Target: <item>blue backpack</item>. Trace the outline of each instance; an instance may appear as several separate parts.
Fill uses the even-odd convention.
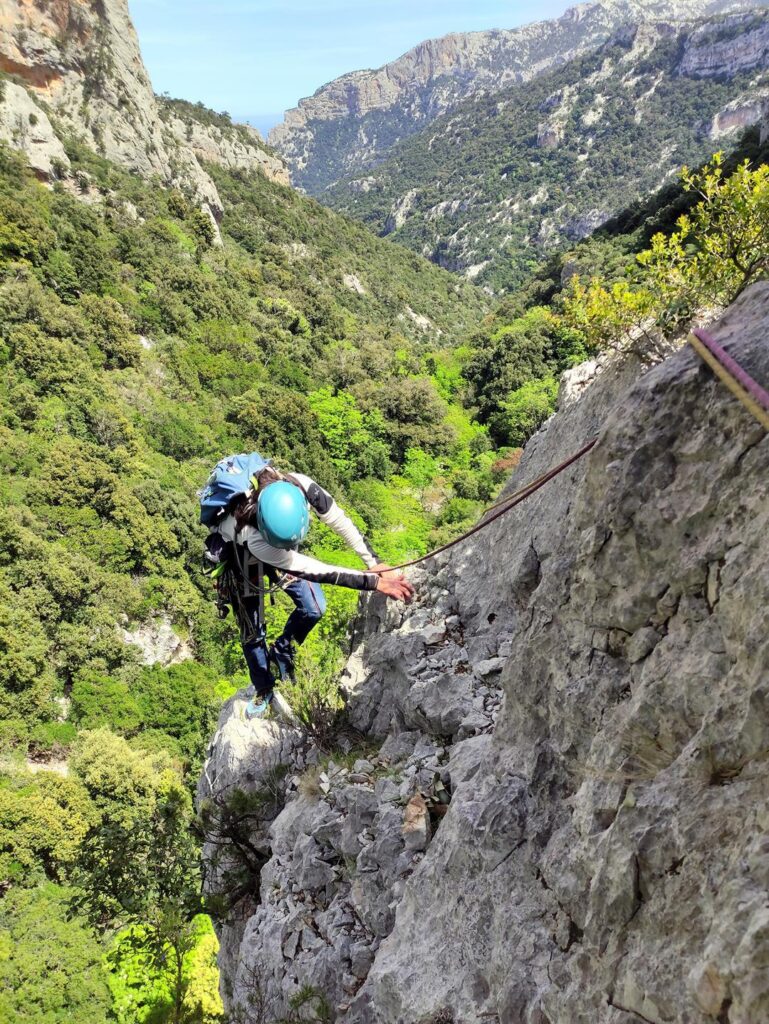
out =
[[[200,501],[200,523],[211,526],[223,515],[233,499],[246,495],[252,486],[252,479],[270,463],[255,452],[248,454],[237,454],[222,459],[214,468],[205,486],[198,494]]]

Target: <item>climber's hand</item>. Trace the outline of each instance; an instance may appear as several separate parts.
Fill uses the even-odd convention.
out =
[[[414,594],[414,586],[401,575],[393,577],[389,576],[380,576],[377,587],[377,591],[384,594],[391,599],[404,601],[407,604],[411,602]]]

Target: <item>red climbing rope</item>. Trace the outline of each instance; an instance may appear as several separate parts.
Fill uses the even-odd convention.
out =
[[[721,347],[713,338],[699,330],[688,335],[688,341],[711,370],[765,429],[769,432],[769,394],[731,357]]]
[[[689,341],[698,353],[733,393],[760,422],[769,429],[769,393],[760,385],[705,331],[696,328],[689,337]],[[571,466],[594,447],[598,439],[593,438],[574,454],[513,494],[490,507],[481,521],[469,530],[453,540],[424,555],[389,569],[376,570],[377,574],[402,570],[419,564],[448,550],[473,536],[519,504],[549,481]]]
[[[711,353],[741,386],[765,411],[769,414],[769,393],[750,376],[716,341],[712,336],[705,331],[699,328],[692,331],[694,335]]]
[[[506,499],[492,507],[494,511],[469,530],[458,537],[434,550],[420,557],[389,569],[376,570],[378,574],[394,571],[399,571],[421,563],[452,548],[480,531],[520,503],[552,479],[568,468],[591,450],[598,441],[595,437],[567,459]]]

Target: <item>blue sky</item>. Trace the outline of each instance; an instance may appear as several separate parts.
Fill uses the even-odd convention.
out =
[[[217,0],[128,0],[155,90],[229,111],[234,117],[250,120],[263,130],[280,119],[283,111],[340,74],[360,68],[377,67],[395,58],[422,40],[451,32],[510,27],[559,15],[570,5],[567,0],[541,0],[537,3],[509,0],[330,0]]]

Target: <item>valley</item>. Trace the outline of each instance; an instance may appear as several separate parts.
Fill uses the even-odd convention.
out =
[[[584,3],[549,22],[427,41],[381,70],[350,72],[292,110],[269,138],[190,97],[155,96],[126,0],[0,0],[0,886],[0,1020],[9,1024],[536,1024],[707,1024],[757,1024],[766,1018],[766,841],[766,430],[685,343],[691,327],[705,325],[761,387],[769,384],[769,16],[765,6],[707,0]],[[217,610],[211,566],[204,562],[199,495],[218,459],[257,450],[284,472],[308,474],[334,497],[386,566],[412,561],[413,604],[327,585],[326,608],[278,689],[296,717],[253,717],[241,624]],[[345,573],[362,561],[319,516],[303,551]],[[265,643],[274,643],[293,605],[285,592],[270,588]],[[514,510],[488,514],[580,449],[583,454]]]

